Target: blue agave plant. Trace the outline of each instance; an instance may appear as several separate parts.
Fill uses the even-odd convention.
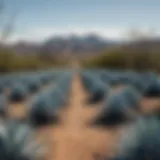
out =
[[[41,145],[36,142],[35,138],[31,129],[28,125],[23,124],[15,122],[11,121],[13,122],[8,122],[5,124],[1,124],[0,127],[0,159],[5,160],[35,160],[41,156],[43,150]]]
[[[148,85],[144,91],[143,96],[149,98],[154,98],[152,97],[159,98],[160,96],[160,81],[158,80],[154,81],[153,81],[150,83]]]
[[[19,102],[23,101],[27,98],[28,92],[27,88],[25,88],[25,86],[20,83],[16,83],[16,85],[15,83],[11,89],[11,91],[9,95],[9,101],[12,102]]]
[[[114,126],[122,124],[127,122],[132,119],[132,117],[129,113],[129,109],[126,102],[124,98],[121,94],[117,93],[118,94],[112,95],[106,100],[106,101],[104,105],[97,118],[95,119],[93,124],[95,125],[108,126]]]
[[[35,93],[40,89],[41,85],[39,80],[37,79],[30,79],[30,82],[29,80],[27,87],[28,85],[28,91],[29,89],[30,93]]]
[[[7,111],[8,107],[7,109],[8,105],[7,100],[5,95],[3,94],[1,95],[0,96],[0,115],[4,118],[6,118],[7,114]]]
[[[33,126],[34,125],[35,127],[39,127],[50,124],[56,121],[57,118],[52,107],[52,103],[50,99],[44,95],[43,94],[38,96],[37,96],[32,103],[28,112],[28,116],[29,120]]]
[[[83,74],[82,72],[82,80],[84,84],[84,85],[91,95],[89,99],[87,100],[87,104],[88,103],[92,104],[97,103],[103,100],[105,99],[103,98],[106,98],[108,94],[110,88],[109,85],[105,84],[99,77],[96,77],[90,74],[85,74],[85,73]]]
[[[160,126],[160,121],[155,118],[146,118],[148,119],[143,119],[139,120],[132,126],[128,129],[126,129],[126,131],[121,141],[120,141],[117,153],[115,157],[111,158],[113,160],[149,160],[147,159],[155,160],[159,160],[160,158],[160,150],[159,152],[160,144],[160,136],[159,138],[160,133],[160,129],[159,124]]]
[[[141,92],[139,92],[134,88],[130,86],[126,87],[124,90],[123,89],[121,93],[124,100],[125,100],[126,104],[128,107],[132,107],[132,109],[139,109],[140,105],[139,107],[139,103],[142,97],[140,93]]]

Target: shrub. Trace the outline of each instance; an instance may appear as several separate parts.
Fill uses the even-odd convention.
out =
[[[24,71],[33,70],[42,69],[51,68],[57,66],[66,65],[66,64],[58,59],[54,60],[55,59],[41,59],[37,53],[37,55],[33,53],[34,54],[26,55],[28,56],[24,55],[15,53],[10,49],[0,47],[0,72],[6,73],[7,72]]]
[[[118,47],[110,49],[105,50],[103,53],[97,56],[92,58],[93,59],[88,59],[82,62],[83,66],[89,68],[99,68],[118,69],[132,69],[138,71],[149,71],[147,70],[155,71],[159,72],[160,70],[159,57],[160,59],[159,53],[158,51],[150,50],[152,51],[137,49],[135,47],[135,49],[128,47],[128,48],[124,46],[125,47]]]
[[[114,50],[106,52],[105,52],[100,56],[96,57],[91,60],[85,61],[84,64],[85,67],[94,68],[103,68],[118,69],[124,69],[126,66],[126,61],[124,57],[126,56],[126,52],[125,54],[122,50],[118,49],[114,49]]]

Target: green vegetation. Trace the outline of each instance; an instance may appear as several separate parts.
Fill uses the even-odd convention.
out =
[[[133,69],[139,71],[147,70],[160,71],[160,52],[151,50],[142,50],[134,48],[135,49],[131,48],[133,49],[123,47],[120,47],[116,48],[104,51],[105,52],[100,55],[91,59],[88,59],[82,62],[84,67],[91,68],[101,68],[120,69]]]
[[[28,55],[22,56],[23,55],[18,55],[7,49],[0,49],[0,71],[1,73],[19,71],[25,71],[32,70],[43,69],[55,67],[59,67],[65,65],[64,61],[56,59],[57,58],[50,58],[49,60],[41,57],[38,55],[31,55],[33,56]]]

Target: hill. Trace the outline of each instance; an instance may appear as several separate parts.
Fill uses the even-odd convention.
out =
[[[21,41],[11,45],[10,47],[17,53],[26,55],[29,54],[48,54],[52,56],[60,56],[64,55],[66,56],[71,54],[82,55],[82,56],[86,55],[90,55],[96,54],[102,52],[105,48],[113,46],[115,43],[114,41],[108,40],[105,39],[97,35],[93,34],[88,34],[90,35],[83,36],[71,35],[67,37],[61,36],[51,37],[46,40],[42,43],[36,43]]]

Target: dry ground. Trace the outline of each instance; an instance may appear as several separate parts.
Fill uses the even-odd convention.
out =
[[[79,76],[75,75],[72,85],[70,97],[69,104],[64,111],[60,114],[61,120],[61,124],[58,125],[49,129],[49,134],[47,133],[50,138],[49,154],[47,159],[50,160],[90,160],[94,159],[97,154],[104,155],[112,154],[112,150],[114,149],[114,145],[117,137],[117,133],[115,131],[100,129],[102,128],[93,128],[89,126],[88,125],[91,119],[95,117],[98,112],[99,108],[98,106],[87,106],[84,102],[87,96],[88,96],[84,89],[81,81]]]

